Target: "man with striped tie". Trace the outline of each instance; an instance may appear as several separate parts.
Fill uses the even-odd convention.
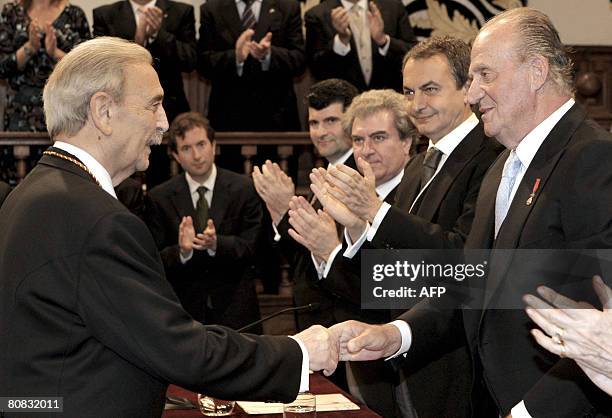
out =
[[[208,116],[212,124],[218,131],[294,131],[300,128],[295,94],[293,90],[293,77],[300,75],[305,69],[304,47],[299,2],[292,0],[209,0],[200,7],[201,22],[198,46],[198,72],[212,82]]]

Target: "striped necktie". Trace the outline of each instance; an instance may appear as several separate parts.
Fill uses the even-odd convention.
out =
[[[253,28],[257,22],[252,9],[252,6],[255,0],[242,0],[245,4],[245,8],[243,12],[242,17],[241,23],[243,31],[249,29]]]

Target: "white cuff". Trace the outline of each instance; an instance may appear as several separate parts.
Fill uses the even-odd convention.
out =
[[[526,407],[523,400],[521,402],[511,409],[511,414],[512,418],[533,418],[529,413],[526,408]]]
[[[333,52],[341,56],[345,56],[351,51],[351,47],[350,42],[346,45],[340,41],[339,35],[337,33],[334,37],[333,44]]]
[[[318,271],[319,275],[319,279],[322,279],[327,277],[331,268],[332,265],[335,258],[342,248],[342,244],[338,244],[336,248],[331,252],[329,258],[325,261],[322,264],[323,268],[321,272]]]
[[[412,336],[410,326],[405,321],[401,320],[395,320],[389,324],[396,326],[400,332],[402,341],[399,350],[391,356],[384,360],[388,360],[396,357],[407,352],[411,346],[412,340]]]
[[[391,39],[388,34],[384,36],[388,39],[385,41],[385,45],[381,47],[379,45],[378,50],[378,52],[384,57],[388,56],[387,55],[387,52],[389,52],[389,45],[391,45]]]
[[[288,336],[296,341],[300,347],[303,356],[302,361],[300,384],[299,392],[305,392],[309,391],[309,355],[307,350],[304,344],[297,338],[293,336]]]
[[[366,222],[366,227],[364,231],[357,241],[353,245],[347,228],[344,229],[344,236],[347,243],[347,248],[343,254],[343,255],[351,260],[360,249],[366,239],[367,234],[370,227],[370,224]]]
[[[216,251],[211,249],[207,249],[207,251],[209,255],[209,256],[214,257],[216,255]]]
[[[244,62],[240,63],[236,63],[236,71],[238,76],[241,77],[243,73]]]
[[[274,242],[278,242],[280,241],[282,237],[279,232],[275,223],[273,221],[272,223],[272,227],[275,234],[273,238]]]
[[[312,261],[317,272],[318,277],[319,281],[323,276],[323,272],[325,268],[326,264],[325,260],[323,261],[319,264],[316,259],[313,253],[312,252],[310,253]]]
[[[384,201],[375,216],[372,223],[371,227],[368,229],[366,237],[367,237],[367,240],[371,242],[376,234],[379,227],[391,207],[392,206],[388,203]]]
[[[269,71],[271,62],[271,52],[268,52],[268,53],[264,58],[263,60],[260,60],[261,66],[262,71]]]
[[[179,249],[179,256],[181,264],[186,264],[193,256],[193,250],[191,250],[188,256],[184,257],[180,251]]]

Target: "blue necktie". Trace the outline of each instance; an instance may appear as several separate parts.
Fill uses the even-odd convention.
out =
[[[510,154],[505,164],[498,190],[497,192],[495,210],[495,236],[496,238],[509,209],[511,203],[510,196],[515,183],[516,178],[522,166],[521,162],[513,149]]]

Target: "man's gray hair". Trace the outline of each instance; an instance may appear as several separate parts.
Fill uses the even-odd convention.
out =
[[[106,92],[118,103],[122,103],[125,78],[129,65],[146,64],[151,65],[152,59],[151,54],[144,48],[132,42],[112,37],[99,37],[80,44],[71,51],[59,61],[46,83],[43,93],[44,109],[47,129],[52,139],[60,134],[71,137],[77,134],[83,127],[88,119],[89,105],[92,96],[97,92]]]
[[[352,127],[355,119],[359,118],[363,119],[383,111],[389,111],[393,116],[394,120],[394,124],[399,134],[400,139],[405,140],[415,133],[415,129],[408,117],[408,110],[406,101],[404,96],[390,89],[372,90],[365,92],[354,98],[351,104],[344,114],[342,120],[343,129],[348,137],[352,137]]]
[[[513,25],[517,36],[516,51],[520,60],[524,62],[534,55],[541,55],[549,62],[549,79],[557,88],[559,93],[573,95],[574,91],[573,78],[573,63],[567,52],[566,48],[560,39],[559,34],[549,17],[542,12],[528,7],[521,7],[508,10],[496,16],[490,20],[482,27],[481,32],[492,26],[502,23],[509,23]]]

